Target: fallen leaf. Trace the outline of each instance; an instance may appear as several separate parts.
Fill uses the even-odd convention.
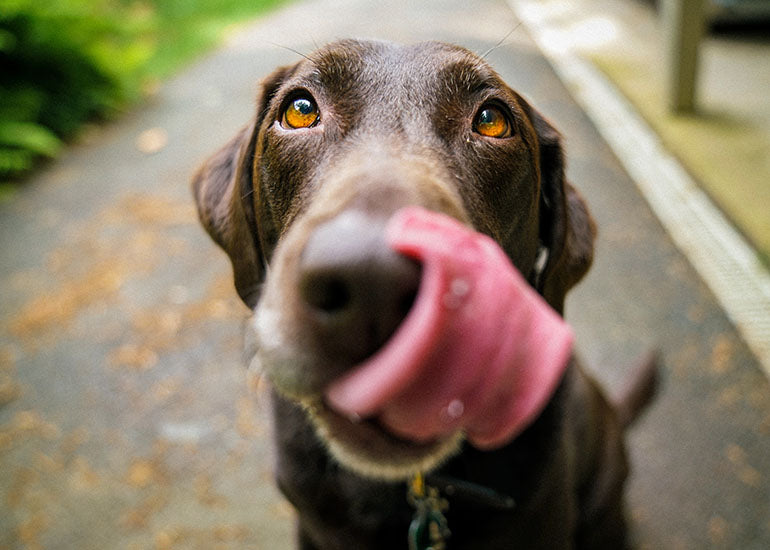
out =
[[[728,529],[728,524],[726,520],[719,516],[713,516],[708,523],[708,532],[712,543],[717,544],[725,541]]]
[[[211,478],[206,474],[200,474],[195,477],[194,484],[195,490],[198,501],[203,505],[212,507],[217,506],[224,506],[228,503],[226,499],[215,491]]]
[[[115,349],[108,355],[108,361],[111,366],[118,367],[126,367],[142,371],[147,370],[155,366],[159,359],[157,353],[151,349],[143,346],[139,346],[131,344],[126,344]]]
[[[145,154],[154,154],[165,148],[168,142],[168,134],[166,130],[160,127],[156,127],[144,131],[140,133],[136,140],[136,146],[139,151]]]
[[[235,524],[216,525],[213,530],[213,534],[215,539],[220,542],[244,541],[249,535],[249,529],[243,525]]]
[[[17,399],[21,394],[21,388],[19,384],[9,376],[0,373],[0,406],[8,404]]]
[[[126,479],[127,483],[133,487],[142,488],[147,487],[149,484],[158,479],[158,473],[153,463],[148,460],[138,459],[133,462],[130,467]]]

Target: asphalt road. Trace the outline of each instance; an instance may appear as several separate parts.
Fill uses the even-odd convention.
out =
[[[297,3],[242,30],[222,48],[166,83],[146,106],[94,132],[24,186],[18,196],[0,208],[0,549],[291,548],[292,511],[271,485],[272,457],[263,388],[248,386],[241,356],[242,324],[249,312],[235,298],[228,261],[198,226],[187,184],[196,165],[251,117],[257,80],[275,67],[336,37],[373,37],[409,42],[431,38],[458,43],[478,52],[488,51],[514,28],[512,36],[486,56],[508,82],[551,118],[566,138],[569,177],[585,194],[600,228],[595,266],[567,302],[567,317],[577,331],[579,352],[606,386],[617,388],[635,358],[654,347],[664,356],[663,387],[654,405],[629,434],[634,470],[628,491],[635,538],[640,548],[717,548],[764,549],[770,547],[770,387],[760,368],[710,294],[668,238],[606,145],[570,97],[502,0],[397,2],[311,0]]]

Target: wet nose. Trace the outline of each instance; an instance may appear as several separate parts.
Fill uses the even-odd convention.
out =
[[[338,364],[354,365],[372,355],[390,338],[409,312],[417,293],[421,276],[421,265],[389,249],[384,238],[386,219],[376,219],[363,212],[348,211],[320,225],[313,231],[303,250],[300,262],[300,293],[307,320],[320,350],[327,358]]]

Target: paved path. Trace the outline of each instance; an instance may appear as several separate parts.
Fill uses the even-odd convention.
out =
[[[485,52],[517,25],[503,1],[460,2],[397,2],[309,0],[292,6],[249,27],[225,46],[165,85],[150,105],[97,132],[31,181],[13,201],[0,207],[0,548],[105,549],[183,548],[290,549],[292,511],[278,496],[271,483],[272,458],[262,390],[248,390],[239,350],[245,308],[238,303],[231,285],[229,264],[197,225],[187,183],[194,167],[251,116],[256,80],[276,65],[296,60],[296,54],[275,44],[305,52],[336,37],[359,36],[405,41],[440,38]],[[586,195],[600,226],[596,265],[568,302],[568,318],[577,329],[579,351],[608,386],[620,384],[627,364],[650,347],[660,347],[665,357],[664,386],[659,398],[630,435],[635,471],[629,490],[636,537],[642,548],[768,548],[770,539],[770,389],[757,364],[711,296],[670,241],[594,129],[569,96],[521,27],[488,57],[506,79],[553,119],[566,137],[570,177]]]

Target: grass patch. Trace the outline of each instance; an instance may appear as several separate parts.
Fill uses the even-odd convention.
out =
[[[153,15],[157,23],[155,35],[157,45],[153,56],[145,68],[148,77],[163,78],[171,74],[183,65],[218,43],[229,28],[288,1],[289,0],[153,0]]]
[[[33,169],[40,159],[56,157],[64,141],[73,137],[86,121],[110,119],[143,97],[155,84],[218,43],[229,28],[288,0],[0,0],[0,184],[19,180]]]
[[[702,111],[695,115],[674,115],[666,109],[661,77],[653,72],[653,68],[640,62],[623,58],[594,55],[590,60],[613,81],[657,133],[666,147],[677,156],[715,202],[758,250],[760,259],[770,266],[770,216],[767,212],[767,206],[770,202],[770,186],[767,181],[770,170],[770,139],[749,120],[741,120],[726,113]]]

